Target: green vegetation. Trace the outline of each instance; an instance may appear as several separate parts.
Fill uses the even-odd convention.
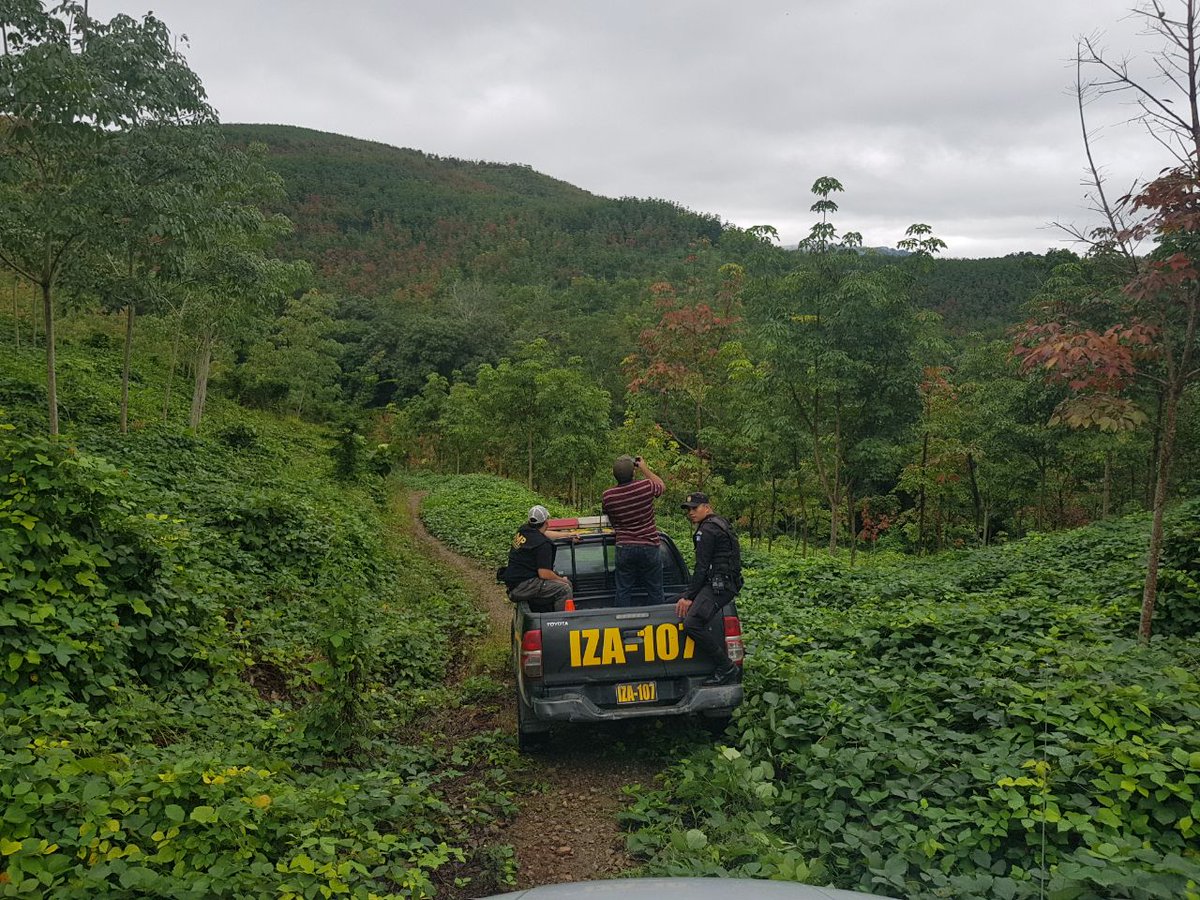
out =
[[[219,403],[212,409],[213,437],[195,437],[177,426],[146,425],[122,437],[112,429],[118,398],[119,353],[98,351],[91,337],[63,347],[65,439],[53,442],[13,426],[40,419],[37,350],[4,353],[0,376],[8,406],[0,439],[0,660],[2,847],[1,896],[329,896],[426,896],[457,878],[505,877],[474,857],[474,831],[512,809],[505,768],[512,763],[507,741],[485,733],[446,747],[401,739],[421,710],[459,702],[443,686],[455,636],[481,626],[462,589],[408,546],[378,480],[334,481],[330,439],[319,430]],[[162,369],[135,359],[134,421],[154,417]],[[448,800],[466,790],[477,799],[466,809]]]
[[[1200,828],[1200,643],[1194,636],[1198,558],[1194,522],[1200,508],[1193,504],[1178,513],[1194,527],[1168,552],[1169,592],[1183,638],[1141,650],[1131,638],[1140,592],[1139,552],[1148,526],[1144,516],[1057,536],[1037,536],[1007,547],[853,571],[832,560],[772,560],[749,573],[740,608],[748,637],[747,698],[729,734],[729,746],[695,754],[670,770],[663,790],[639,798],[627,815],[631,847],[648,857],[648,874],[754,876],[804,880],[905,897],[1200,897],[1200,864],[1195,851]]]

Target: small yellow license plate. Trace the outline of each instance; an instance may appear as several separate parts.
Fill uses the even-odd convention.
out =
[[[621,683],[616,686],[616,695],[618,704],[625,704],[656,701],[657,697],[657,682]]]

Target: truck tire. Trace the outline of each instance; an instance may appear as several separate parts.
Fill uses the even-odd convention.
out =
[[[545,746],[550,737],[550,730],[543,724],[534,722],[531,709],[524,701],[518,688],[516,697],[517,711],[518,750],[523,753],[532,751]]]

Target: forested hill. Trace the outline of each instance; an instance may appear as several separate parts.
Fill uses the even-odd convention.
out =
[[[427,297],[455,279],[470,278],[492,283],[561,285],[580,275],[603,279],[656,275],[667,258],[676,258],[696,241],[717,242],[723,229],[718,216],[694,213],[666,200],[601,198],[521,165],[463,161],[297,127],[273,125],[225,125],[226,134],[234,144],[264,143],[269,149],[269,163],[284,179],[287,197],[281,209],[297,227],[284,252],[311,261],[326,289],[366,296]]]
[[[1042,284],[1055,266],[1075,258],[1075,254],[1061,250],[1039,255],[1019,253],[997,258],[969,259],[938,259],[916,286],[916,300],[920,305],[938,312],[952,332],[980,331],[997,336],[1020,318],[1022,305]]]
[[[279,209],[296,225],[282,252],[311,262],[323,287],[334,292],[376,298],[425,299],[466,278],[498,286],[537,285],[562,288],[579,276],[603,280],[665,277],[698,247],[719,245],[723,256],[742,262],[737,229],[724,224],[717,213],[692,211],[665,199],[603,198],[522,165],[461,160],[293,126],[236,124],[222,126],[234,144],[263,143],[268,149],[268,164],[283,178],[287,197]],[[918,303],[943,315],[951,331],[998,333],[1017,319],[1021,305],[1065,255],[1021,253],[996,259],[938,259],[916,290]],[[780,247],[773,266],[785,265]]]

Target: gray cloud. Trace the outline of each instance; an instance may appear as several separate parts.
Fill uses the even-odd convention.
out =
[[[846,186],[838,223],[863,233],[867,244],[894,244],[911,221],[927,222],[950,244],[949,255],[993,255],[1065,244],[1051,221],[1089,221],[1081,178],[1084,161],[1070,63],[1077,36],[1106,30],[1105,40],[1117,53],[1143,49],[1127,0],[1011,0],[1007,4],[878,0],[754,0],[738,5],[708,0],[613,0],[593,3],[529,0],[488,3],[351,0],[335,10],[318,1],[161,0],[152,9],[176,32],[189,35],[187,53],[225,121],[296,124],[450,156],[522,163],[601,195],[662,197],[740,225],[773,224],[789,244],[804,236],[811,221],[809,187],[818,176],[833,174]],[[1168,160],[1147,136],[1111,128],[1131,111],[1111,104],[1094,110],[1102,136],[1097,148],[1116,186],[1157,171]],[[94,16],[146,11],[131,0],[91,0]]]

